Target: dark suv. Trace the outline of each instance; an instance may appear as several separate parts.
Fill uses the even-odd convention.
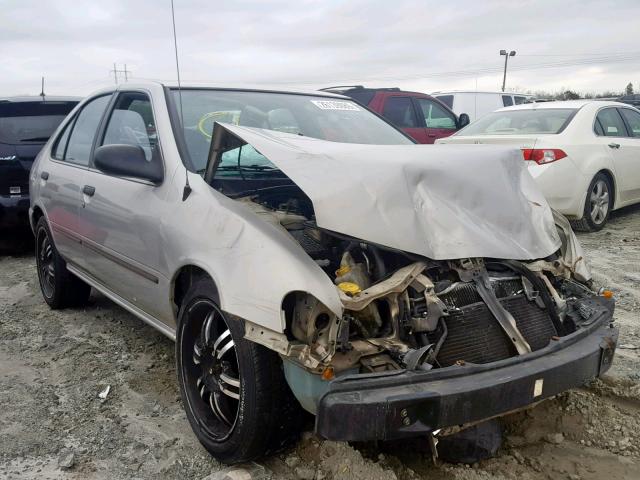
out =
[[[0,228],[28,227],[29,189],[29,173],[35,157],[64,118],[80,102],[78,97],[38,97],[16,97],[0,99]]]
[[[433,144],[436,139],[448,137],[469,123],[469,116],[463,112],[459,117],[445,104],[432,96],[423,93],[399,90],[399,88],[368,88],[361,86],[337,86],[325,88],[321,90],[348,96],[381,115],[393,124],[415,139],[418,143]]]

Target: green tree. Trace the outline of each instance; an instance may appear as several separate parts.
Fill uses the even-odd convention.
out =
[[[630,95],[634,93],[633,83],[629,82],[626,87],[626,91],[625,89],[626,95]]]
[[[580,99],[580,95],[577,93],[571,90],[566,90],[562,95],[564,100],[573,100]]]

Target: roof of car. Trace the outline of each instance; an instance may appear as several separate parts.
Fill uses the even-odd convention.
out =
[[[508,92],[496,91],[487,91],[465,90],[449,90],[447,91],[436,91],[431,93],[431,95],[452,95],[458,93],[473,93],[488,94],[511,95],[515,95],[529,97],[535,97],[535,95],[531,94],[516,92],[512,92],[506,91]]]
[[[605,100],[605,101],[594,99],[582,99],[578,100],[572,100],[522,104],[509,107],[502,108],[496,111],[511,110],[526,110],[549,109],[560,109],[564,108],[579,109],[589,105],[596,104],[599,106],[606,106],[610,105],[615,106],[620,106],[625,105],[621,102]]]
[[[232,86],[207,83],[181,83],[180,88],[184,90],[203,89],[234,91],[243,91],[273,93],[301,95],[306,95],[352,100],[351,98],[336,93],[312,90],[268,88],[262,85],[238,85]],[[177,89],[179,85],[175,82],[162,82],[149,80],[141,81],[122,83],[117,86],[104,87],[91,93],[91,96],[93,96],[121,90],[147,88],[151,86],[160,87],[166,87],[172,89]]]
[[[410,90],[404,90],[398,87],[368,87],[360,85],[355,85],[351,86],[340,86],[328,87],[318,90],[324,93],[335,92],[345,92],[360,91],[367,92],[365,91],[374,92],[397,92],[415,94],[421,95],[425,95],[429,96],[429,94],[423,92],[419,92]]]
[[[4,97],[0,97],[0,102],[22,103],[23,102],[43,102],[41,101],[50,102],[78,102],[83,98],[78,96],[55,96],[45,95],[43,101],[43,97],[39,95],[35,95],[31,96],[20,96]]]

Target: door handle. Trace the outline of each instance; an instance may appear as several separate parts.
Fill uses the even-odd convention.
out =
[[[428,133],[428,136],[431,137],[436,137],[436,134],[432,133]]]
[[[95,192],[95,187],[89,185],[85,185],[82,190],[83,193],[88,196],[93,196]]]
[[[49,177],[49,173],[46,171],[42,171],[40,176],[41,178],[42,179],[46,181]]]
[[[614,142],[610,143],[609,142],[608,146],[613,149],[618,149],[620,148],[620,144],[616,143],[612,143]]]

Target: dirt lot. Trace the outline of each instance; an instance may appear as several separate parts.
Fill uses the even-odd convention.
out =
[[[172,342],[96,293],[87,309],[52,312],[44,303],[39,292],[32,254],[0,254],[0,478],[54,479],[205,478],[221,466],[202,449],[191,432],[182,409],[175,380]],[[579,237],[588,252],[597,285],[612,288],[618,300],[616,318],[621,330],[620,347],[609,377],[542,403],[529,411],[506,418],[507,439],[497,457],[470,467],[449,465],[433,466],[423,439],[403,444],[352,445],[319,440],[307,432],[299,444],[288,451],[262,462],[275,478],[294,479],[498,479],[640,479],[640,207],[618,212],[604,231]],[[107,386],[111,386],[105,401],[97,397]]]

